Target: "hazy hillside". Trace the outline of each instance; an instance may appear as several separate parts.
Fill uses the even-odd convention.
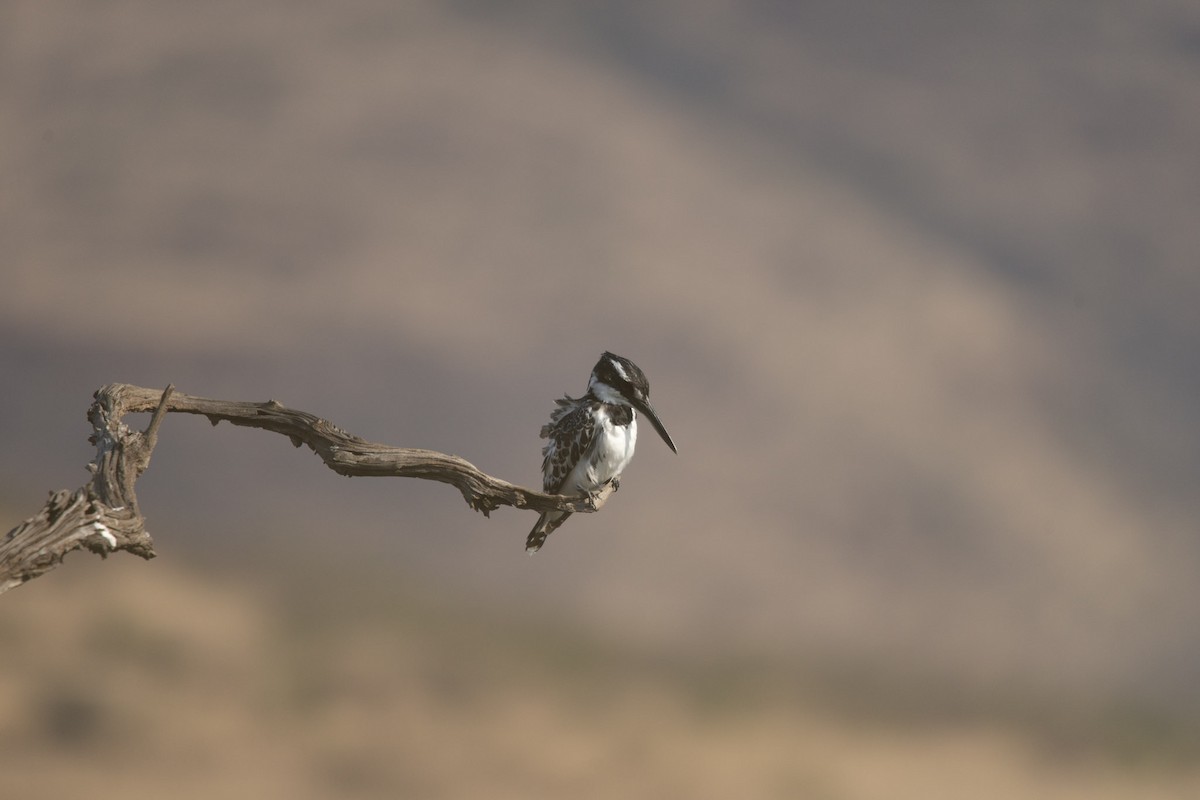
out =
[[[1191,3],[619,3],[352,3],[10,3],[0,6],[0,418],[2,499],[20,514],[34,512],[48,489],[81,484],[88,452],[83,414],[93,389],[116,379],[229,399],[277,400],[324,415],[366,438],[459,453],[492,473],[533,485],[540,465],[538,431],[558,395],[581,392],[594,359],[608,348],[640,363],[681,455],[646,435],[619,496],[598,516],[574,519],[532,560],[521,551],[531,515],[473,516],[449,488],[410,481],[342,481],[280,438],[169,418],[140,494],[166,560],[220,565],[251,556],[267,569],[288,570],[296,559],[364,560],[430,594],[514,620],[548,621],[654,652],[830,662],[949,687],[966,707],[1025,692],[1103,708],[1124,704],[1188,718],[1200,710],[1200,582],[1200,358],[1200,225],[1200,11]],[[329,583],[312,603],[333,602],[347,587]],[[56,575],[37,594],[52,603]]]

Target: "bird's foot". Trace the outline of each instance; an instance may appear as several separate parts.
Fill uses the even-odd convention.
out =
[[[585,497],[590,510],[597,511],[602,506],[609,496],[619,489],[619,478],[612,478],[597,488],[586,493]]]

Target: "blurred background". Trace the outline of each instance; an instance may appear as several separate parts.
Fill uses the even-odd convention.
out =
[[[603,349],[633,358],[646,372],[678,457],[647,430],[620,492],[598,515],[576,515],[534,559],[522,551],[533,513],[472,514],[454,489],[428,481],[341,479],[282,437],[171,415],[138,492],[161,558],[71,556],[60,570],[0,598],[0,792],[19,798],[106,797],[1182,798],[1200,796],[1200,268],[1200,8],[1188,0],[1100,2],[498,2],[0,2],[0,529],[40,509],[47,491],[85,483],[90,393],[116,380],[230,400],[274,400],[321,415],[370,440],[458,453],[489,473],[532,487],[540,483],[540,427],[562,393],[579,394]]]

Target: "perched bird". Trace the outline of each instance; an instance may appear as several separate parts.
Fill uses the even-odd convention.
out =
[[[543,485],[546,493],[568,495],[592,495],[610,483],[618,489],[620,475],[632,459],[637,437],[637,411],[643,412],[673,453],[677,448],[649,402],[649,384],[642,370],[626,358],[605,352],[593,368],[586,393],[577,399],[568,396],[557,401],[549,424],[542,427],[540,436],[549,440],[543,449]],[[527,537],[526,552],[533,553],[540,549],[548,536],[570,516],[572,512],[547,512],[542,514]]]

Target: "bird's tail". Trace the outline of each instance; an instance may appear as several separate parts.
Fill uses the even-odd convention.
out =
[[[527,537],[526,544],[526,553],[532,554],[538,551],[543,545],[550,534],[565,522],[572,512],[548,512],[542,514]]]

